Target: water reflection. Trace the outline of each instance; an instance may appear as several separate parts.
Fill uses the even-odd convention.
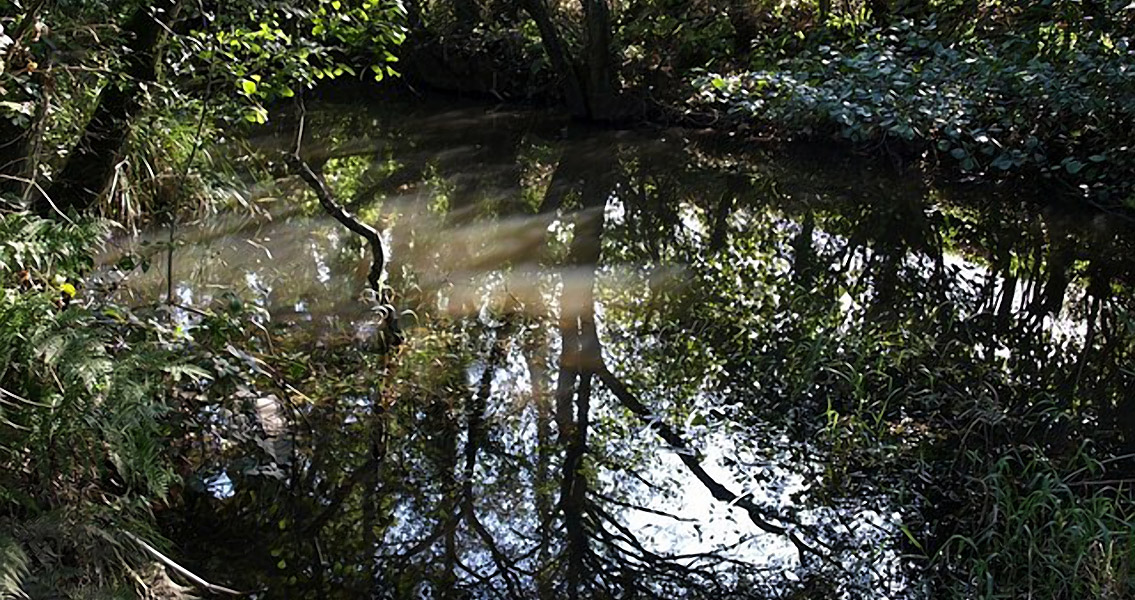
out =
[[[305,151],[347,204],[387,230],[388,283],[396,293],[407,340],[396,349],[367,343],[379,322],[360,298],[368,266],[365,246],[319,212],[300,186],[284,178],[264,198],[290,198],[254,218],[230,216],[184,230],[174,263],[181,303],[203,309],[226,289],[264,308],[257,357],[233,348],[234,377],[207,390],[226,411],[191,458],[201,490],[167,526],[200,573],[268,597],[661,597],[934,597],[921,563],[903,558],[913,539],[931,549],[950,535],[950,495],[931,478],[915,479],[902,453],[965,445],[969,433],[946,430],[943,415],[988,410],[990,424],[1046,403],[1091,402],[1101,417],[1091,427],[1129,428],[1131,374],[1121,359],[1130,346],[1130,239],[1108,218],[1085,219],[998,199],[987,207],[956,190],[938,189],[829,156],[737,147],[711,135],[671,130],[653,135],[579,129],[541,113],[397,106],[371,110],[328,106],[311,114]],[[160,295],[164,274],[151,270],[122,289],[140,300]],[[1020,432],[1021,438],[1060,444],[1080,425],[1056,419],[1049,430]],[[288,144],[284,127],[255,141],[262,149]],[[122,243],[122,252],[144,252],[141,238]],[[856,435],[884,440],[865,452]]]

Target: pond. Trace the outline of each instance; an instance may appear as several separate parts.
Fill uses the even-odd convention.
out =
[[[294,143],[296,122],[286,121],[228,149],[229,185],[217,188],[239,208],[178,226],[171,266],[177,317],[185,331],[216,334],[223,311],[254,313],[256,326],[215,359],[232,373],[225,405],[200,408],[203,435],[186,455],[185,510],[159,514],[175,555],[199,574],[261,598],[544,598],[931,598],[938,584],[925,557],[973,518],[956,457],[987,450],[1021,413],[1056,411],[1026,435],[1043,447],[1082,443],[1073,432],[1131,428],[1130,368],[1132,251],[1129,225],[1117,216],[1072,214],[1019,190],[942,185],[850,157],[837,149],[760,144],[705,130],[591,130],[548,113],[420,98],[364,105],[353,99],[308,104],[301,155],[324,176],[341,203],[383,232],[385,298],[364,294],[371,259],[364,242],[321,211],[308,187],[261,161]],[[139,255],[153,265],[115,292],[133,303],[153,302],[167,293],[163,230],[117,240],[103,262]]]

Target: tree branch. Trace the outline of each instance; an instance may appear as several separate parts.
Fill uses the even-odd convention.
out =
[[[338,222],[352,232],[362,237],[367,241],[373,256],[372,263],[368,276],[368,285],[381,299],[381,278],[385,263],[385,259],[380,232],[369,225],[360,221],[341,206],[336,200],[322,177],[318,174],[298,155],[289,155],[287,161],[289,166],[314,192],[323,209]]]
[[[212,584],[177,563],[156,549],[152,546],[130,532],[124,532],[122,533],[136,543],[160,562],[177,572],[200,587],[208,591],[213,593],[233,595],[245,595],[245,593],[236,591],[225,587]]]
[[[658,416],[653,414],[604,364],[599,363],[595,371],[604,384],[626,408],[635,414],[669,444],[686,467],[702,484],[716,500],[735,505],[745,510],[751,520],[757,527],[766,532],[787,537],[796,547],[803,563],[805,555],[813,555],[830,562],[831,558],[803,540],[794,532],[783,526],[772,523],[765,518],[761,508],[746,496],[739,496],[711,477],[702,466],[700,460],[681,436]]]

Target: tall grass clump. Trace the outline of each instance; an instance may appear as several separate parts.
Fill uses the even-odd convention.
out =
[[[1135,503],[1130,481],[1108,477],[1105,464],[1093,458],[1087,445],[1065,461],[1051,460],[1034,449],[1023,447],[1010,450],[992,460],[982,459],[989,472],[966,486],[974,506],[983,507],[974,517],[972,531],[951,536],[934,559],[947,581],[950,597],[992,599],[1000,598],[1103,599],[1116,600],[1135,597]]]

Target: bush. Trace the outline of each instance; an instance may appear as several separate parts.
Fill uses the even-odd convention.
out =
[[[1100,36],[1059,52],[1042,52],[1042,43],[1015,36],[999,41],[972,39],[951,43],[937,39],[935,22],[902,22],[886,30],[878,30],[855,45],[818,47],[781,63],[777,70],[699,77],[697,102],[722,106],[739,117],[806,136],[837,135],[858,144],[887,144],[957,169],[969,177],[1000,178],[1014,174],[1043,174],[1103,203],[1135,205],[1131,181],[1135,171],[1135,147],[1129,136],[1135,121],[1135,72],[1129,38]]]
[[[83,287],[93,263],[92,256],[107,231],[101,223],[55,223],[21,213],[0,214],[0,529],[9,539],[0,539],[0,558],[12,560],[0,568],[0,597],[25,593],[65,598],[81,589],[84,598],[97,590],[131,590],[139,579],[131,576],[145,559],[128,535],[159,541],[153,526],[153,512],[167,503],[172,486],[179,481],[170,455],[170,416],[176,408],[170,393],[179,379],[204,375],[185,362],[186,338],[154,318],[141,318],[124,309],[90,297]]]

